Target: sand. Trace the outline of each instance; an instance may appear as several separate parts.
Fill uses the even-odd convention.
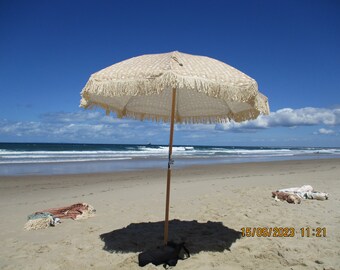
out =
[[[173,170],[170,216],[170,238],[179,241],[185,240],[192,255],[189,259],[178,262],[176,269],[340,269],[340,159],[330,159],[328,160],[286,161],[277,162],[199,166]],[[0,269],[141,269],[137,263],[137,254],[142,250],[162,244],[162,221],[164,217],[165,182],[166,170],[146,170],[130,172],[102,174],[45,176],[0,177],[0,240]],[[96,216],[85,220],[64,220],[60,225],[37,231],[27,231],[23,229],[27,215],[43,209],[70,205],[79,202],[85,202],[94,206],[97,211]],[[312,185],[316,190],[328,192],[331,196],[327,201],[303,200],[301,204],[291,204],[275,201],[271,196],[271,192],[279,188],[302,186],[306,184]],[[258,228],[286,227],[295,229],[295,237],[241,237],[240,233],[243,227]],[[299,228],[326,228],[326,237],[302,236]],[[143,269],[164,269],[150,264]]]

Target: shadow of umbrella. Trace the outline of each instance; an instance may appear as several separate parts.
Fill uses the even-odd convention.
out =
[[[221,252],[225,250],[230,250],[231,245],[237,240],[241,238],[241,232],[223,226],[222,222],[213,222],[209,221],[205,223],[200,223],[196,221],[191,221],[171,220],[169,223],[171,230],[169,236],[170,241],[179,242],[185,242],[187,247],[192,254],[198,253],[201,251],[210,251]],[[100,235],[101,240],[104,241],[105,245],[103,249],[109,252],[141,252],[150,249],[152,249],[163,244],[163,233],[164,221],[160,222],[133,223],[124,228],[116,230]]]

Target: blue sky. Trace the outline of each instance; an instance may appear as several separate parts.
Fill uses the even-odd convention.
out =
[[[221,1],[156,1],[151,0],[121,1],[22,1],[0,0],[0,88],[1,96],[0,119],[0,142],[72,142],[103,143],[155,143],[167,144],[169,128],[167,124],[118,119],[113,116],[107,117],[103,111],[85,111],[79,108],[80,92],[91,74],[110,65],[134,56],[150,53],[159,53],[177,50],[188,53],[212,57],[227,63],[252,77],[258,82],[260,91],[268,96],[272,114],[255,120],[239,124],[231,123],[211,125],[176,125],[175,144],[291,146],[340,146],[340,1],[335,0],[303,1]]]

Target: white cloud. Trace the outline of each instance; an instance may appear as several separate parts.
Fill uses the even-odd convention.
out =
[[[70,113],[61,112],[55,113],[50,113],[42,115],[40,121],[31,121],[27,122],[15,121],[9,121],[5,119],[0,119],[0,138],[17,138],[15,137],[29,138],[29,140],[58,141],[70,141],[89,142],[93,141],[102,142],[126,142],[139,140],[143,143],[143,139],[148,140],[148,137],[156,136],[164,130],[164,128],[155,128],[157,124],[152,123],[145,121],[143,122],[130,119],[119,119],[112,116],[108,116],[99,112],[94,112],[80,111],[82,112]],[[151,128],[146,128],[151,125]]]
[[[63,112],[44,114],[39,121],[11,121],[4,119],[0,119],[0,139],[14,139],[18,137],[25,139],[41,141],[59,141],[98,142],[126,143],[133,142],[150,142],[167,143],[169,130],[169,124],[161,123],[156,123],[149,121],[139,121],[128,119],[118,119],[112,116],[106,116],[104,113],[95,111],[82,111],[69,113]],[[319,130],[314,134],[337,134],[332,127],[340,125],[340,108],[328,109],[307,107],[309,108],[293,109],[287,108],[276,111],[267,116],[260,116],[255,120],[238,123],[232,122],[221,124],[179,124],[175,126],[177,138],[182,138],[185,140],[191,140],[208,138],[207,134],[213,139],[212,133],[223,135],[222,131],[227,131],[243,133],[249,133],[274,127],[285,127],[292,128],[302,126],[318,126]]]
[[[340,124],[340,109],[333,109],[317,108],[307,107],[299,109],[284,108],[272,113],[267,116],[261,115],[255,120],[247,121],[239,123],[232,122],[220,124],[218,124],[214,127],[218,130],[228,130],[236,132],[249,132],[254,131],[260,129],[264,129],[272,127],[289,127],[304,126],[323,125],[334,126]]]
[[[71,113],[63,112],[49,113],[43,114],[41,118],[42,122],[53,123],[73,123],[94,122],[98,122],[110,124],[115,123],[125,123],[134,120],[126,119],[122,119],[114,117],[111,115],[106,115],[99,111],[78,111],[80,112],[75,112]]]
[[[334,132],[336,131],[329,129],[322,128],[318,130],[318,134],[322,134],[327,135],[332,134],[336,133]]]
[[[212,131],[215,129],[215,125],[213,124],[176,124],[175,127],[175,131],[187,132],[204,131]]]

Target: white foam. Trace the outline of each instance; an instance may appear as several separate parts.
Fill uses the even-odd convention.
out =
[[[54,159],[46,160],[48,159],[42,160],[22,160],[8,161],[4,161],[0,160],[0,164],[22,164],[41,163],[61,163],[80,162],[100,161],[110,161],[125,160],[129,160],[132,158],[127,157],[125,158],[89,158],[69,159],[60,159],[52,160]]]
[[[80,162],[91,161],[105,161],[126,160],[136,158],[160,158],[167,157],[168,153],[168,146],[141,146],[131,147],[125,147],[126,150],[89,150],[81,151],[77,150],[71,151],[11,151],[0,148],[0,164],[44,163]],[[173,153],[174,157],[195,158],[201,158],[212,157],[228,159],[235,158],[245,159],[260,158],[270,158],[294,156],[315,156],[320,154],[340,156],[340,149],[332,148],[300,148],[302,149],[294,148],[290,149],[286,148],[279,148],[275,149],[265,148],[262,149],[258,148],[251,149],[235,148],[234,149],[219,147],[205,147],[183,146],[173,146]]]

